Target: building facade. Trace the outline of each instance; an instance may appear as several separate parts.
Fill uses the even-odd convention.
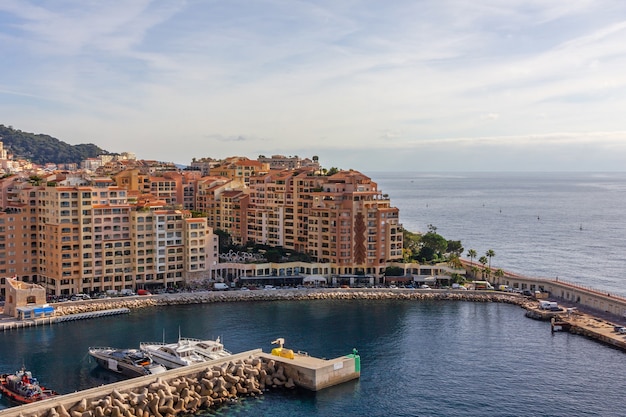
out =
[[[51,184],[36,186],[29,185],[10,189],[11,203],[0,215],[0,275],[17,275],[21,281],[37,283],[45,287],[48,294],[57,296],[78,293],[97,293],[112,290],[182,286],[198,281],[210,279],[218,258],[218,242],[205,217],[192,217],[190,211],[162,207],[162,203],[141,206],[129,203],[127,189],[101,181],[97,185],[68,187]]]

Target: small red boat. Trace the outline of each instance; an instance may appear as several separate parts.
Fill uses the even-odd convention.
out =
[[[13,374],[4,374],[0,375],[0,392],[8,398],[18,403],[25,404],[47,399],[59,395],[57,392],[48,389],[40,385],[36,378],[33,377],[31,372],[23,368]]]

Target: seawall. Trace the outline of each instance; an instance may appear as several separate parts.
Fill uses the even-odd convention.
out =
[[[54,304],[57,315],[65,315],[85,313],[94,311],[124,308],[135,309],[160,306],[231,302],[263,301],[350,300],[368,299],[375,300],[427,300],[450,301],[491,302],[514,304],[526,308],[532,308],[535,304],[526,298],[517,294],[488,291],[430,290],[400,289],[287,289],[283,290],[227,291],[210,291],[144,296],[122,297],[84,301],[58,303]]]

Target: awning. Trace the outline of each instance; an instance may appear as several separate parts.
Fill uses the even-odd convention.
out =
[[[309,275],[311,276],[307,276],[303,279],[303,283],[317,283],[321,282],[326,283],[327,281],[325,277],[318,275]]]
[[[413,282],[435,283],[437,279],[435,276],[413,275],[413,276]]]

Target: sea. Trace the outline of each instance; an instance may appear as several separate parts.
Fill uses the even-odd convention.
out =
[[[137,347],[141,341],[175,341],[178,335],[201,338],[221,338],[227,349],[236,352],[259,348],[269,352],[272,340],[284,336],[286,347],[309,352],[311,356],[332,358],[350,353],[355,347],[361,356],[361,378],[314,393],[299,389],[267,391],[262,397],[243,399],[199,415],[208,416],[624,416],[623,404],[626,368],[623,352],[579,336],[566,333],[551,333],[548,323],[527,319],[522,308],[506,304],[439,301],[377,300],[320,300],[300,301],[225,303],[147,308],[116,316],[0,332],[0,372],[13,372],[25,364],[43,384],[64,394],[120,380],[119,375],[100,369],[87,353],[88,346]],[[482,254],[491,248],[496,253],[491,266],[529,275],[567,280],[618,294],[625,294],[620,273],[624,268],[624,226],[626,174],[527,174],[462,174],[382,173],[369,175],[400,209],[402,224],[411,231],[426,231],[432,224],[444,238],[461,241],[464,247]],[[5,398],[0,398],[0,409],[12,406]]]
[[[465,249],[464,258],[469,260],[466,250],[473,249],[482,257],[490,248],[496,254],[491,260],[492,269],[501,269],[529,276],[563,280],[620,295],[626,296],[626,189],[626,172],[612,173],[411,173],[381,173],[368,175],[378,184],[378,189],[390,197],[392,205],[400,209],[400,219],[405,229],[415,232],[427,233],[429,225],[436,227],[436,232],[449,240],[460,240]]]

